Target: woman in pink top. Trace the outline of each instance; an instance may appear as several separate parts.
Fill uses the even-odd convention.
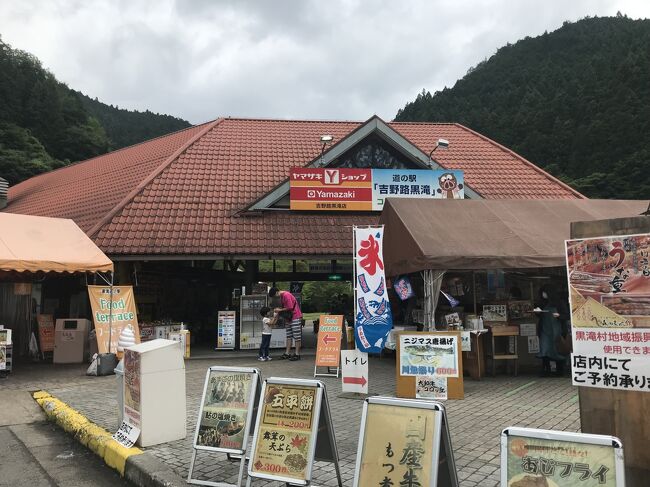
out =
[[[284,315],[286,336],[286,352],[279,358],[293,361],[300,360],[300,353],[302,334],[302,313],[299,305],[295,297],[290,292],[279,290],[273,286],[269,291],[268,295],[272,298],[279,294],[280,300],[280,307],[275,309],[281,316]],[[292,338],[295,346],[295,353],[291,355]],[[286,319],[290,316],[290,319]]]

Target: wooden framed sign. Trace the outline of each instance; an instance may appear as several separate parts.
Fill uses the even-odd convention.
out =
[[[188,483],[213,486],[224,486],[228,484],[199,480],[192,478],[197,451],[219,452],[228,454],[229,460],[231,454],[239,455],[240,468],[237,486],[241,485],[243,478],[245,459],[249,435],[253,430],[257,409],[260,387],[260,373],[257,368],[215,367],[208,368],[206,376],[193,442],[193,453],[188,474]]]
[[[248,465],[248,475],[247,486],[251,485],[252,479],[262,479],[278,481],[293,485],[310,485],[314,458],[334,462],[339,485],[342,485],[334,433],[324,384],[316,380],[277,378],[269,378],[263,383],[253,441],[251,458]]]
[[[506,487],[542,486],[557,487],[625,487],[623,447],[619,438],[611,436],[536,429],[511,427],[503,430],[501,437],[501,486]]]
[[[444,407],[437,402],[380,397],[372,397],[365,400],[362,416],[353,487],[410,485],[426,487],[457,487],[458,483]]]

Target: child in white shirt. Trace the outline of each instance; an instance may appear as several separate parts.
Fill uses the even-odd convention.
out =
[[[273,359],[269,355],[270,344],[272,333],[272,327],[276,324],[278,317],[277,313],[274,314],[272,310],[268,307],[263,307],[259,310],[262,317],[262,341],[260,347],[258,361],[269,361]]]

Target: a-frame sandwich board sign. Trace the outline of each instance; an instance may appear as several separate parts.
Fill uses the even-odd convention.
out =
[[[260,371],[255,368],[247,368],[214,366],[209,368],[207,372],[193,441],[193,452],[189,468],[187,483],[215,487],[230,487],[234,484],[213,481],[194,479],[193,475],[197,452],[226,453],[229,460],[232,456],[240,462],[237,487],[242,486],[249,435],[253,433],[259,400],[261,381]]]
[[[317,336],[317,349],[314,368],[314,377],[321,376],[330,376],[339,377],[340,369],[340,361],[341,341],[344,319],[343,315],[321,315],[319,319],[319,330]],[[318,367],[327,368],[327,372],[319,372]],[[335,369],[335,373],[331,372]]]
[[[353,487],[360,487],[375,485],[399,485],[403,482],[408,482],[425,487],[459,487],[444,405],[437,402],[386,397],[371,397],[364,400]]]
[[[263,382],[248,470],[247,487],[256,479],[275,480],[291,485],[312,486],[312,475],[314,460],[333,462],[339,487],[343,485],[340,471],[339,458],[329,405],[324,384],[318,380],[283,378],[269,378]]]
[[[506,486],[528,482],[537,484],[554,485],[600,485],[612,487],[625,487],[625,472],[623,446],[620,439],[613,436],[528,428],[508,427],[501,432],[501,485]]]

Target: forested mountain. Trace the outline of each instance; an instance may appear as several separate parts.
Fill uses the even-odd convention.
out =
[[[53,75],[44,69],[37,58],[26,52],[14,49],[0,39],[0,175],[12,185],[39,173],[76,161],[85,159],[144,140],[189,126],[189,122],[163,115],[122,110],[90,99],[60,83]]]
[[[613,18],[587,18],[575,23],[566,23],[558,30],[533,38],[527,38],[498,50],[495,54],[472,69],[452,87],[433,94],[424,91],[397,113],[396,121],[417,121],[458,122],[482,133],[517,152],[590,197],[650,199],[650,20],[632,20],[620,15]]]

